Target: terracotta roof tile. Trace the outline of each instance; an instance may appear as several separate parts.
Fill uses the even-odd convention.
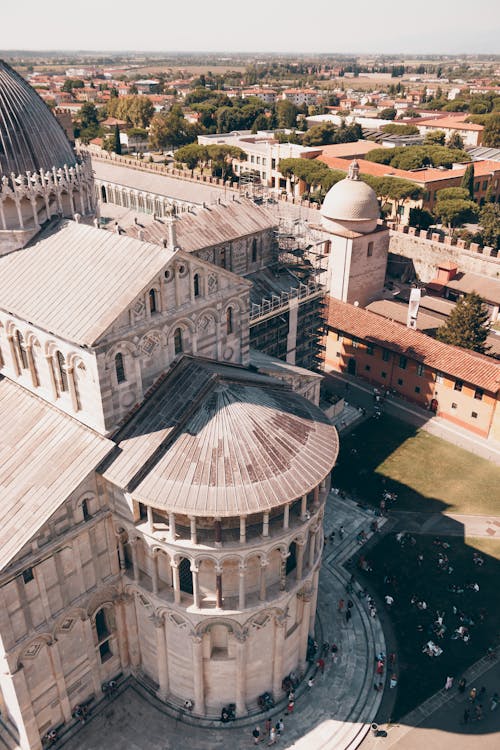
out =
[[[328,302],[328,323],[329,327],[360,339],[403,354],[436,370],[493,393],[500,391],[500,364],[485,356],[442,343],[424,334],[365,310],[329,297]]]

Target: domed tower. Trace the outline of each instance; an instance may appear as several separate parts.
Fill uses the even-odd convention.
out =
[[[321,221],[323,229],[330,234],[331,249],[329,259],[328,284],[328,293],[334,297],[350,303],[355,303],[364,306],[377,296],[384,286],[389,240],[389,233],[386,227],[378,222],[380,215],[380,208],[376,194],[370,186],[359,178],[359,164],[354,160],[350,165],[347,177],[337,183],[328,191],[321,209]]]
[[[330,485],[330,474],[338,453],[338,434],[320,409],[278,381],[236,366],[221,365],[184,357],[158,391],[152,404],[144,406],[116,437],[120,452],[103,474],[116,499],[124,486],[135,518],[115,524],[124,579],[123,620],[133,672],[162,699],[175,706],[193,700],[195,715],[219,716],[222,706],[234,703],[239,717],[256,708],[258,696],[268,691],[278,700],[285,697],[282,682],[293,670],[297,675],[305,669],[309,634],[313,634],[323,542],[323,512]],[[148,424],[153,423],[154,452],[141,469],[137,461],[146,459],[143,449],[151,440]],[[177,389],[173,399],[168,382],[189,383],[185,395]],[[178,418],[186,401],[190,406],[185,421]],[[158,444],[163,424],[165,445]]]
[[[0,256],[24,246],[52,216],[73,217],[75,213],[83,215],[93,213],[94,207],[93,179],[90,162],[82,159],[75,154],[62,128],[45,103],[31,86],[5,62],[0,60]]]

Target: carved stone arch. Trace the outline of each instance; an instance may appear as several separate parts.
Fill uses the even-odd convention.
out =
[[[53,638],[51,633],[40,633],[30,639],[27,644],[25,644],[19,652],[16,663],[17,669],[21,669],[24,665],[22,660],[36,658],[40,650],[44,645],[49,646],[53,643]]]
[[[179,557],[179,561],[182,558],[186,558],[190,560],[192,565],[198,568],[201,562],[208,561],[214,564],[215,568],[219,567],[221,562],[220,558],[214,556],[208,553],[201,553],[192,557],[186,554],[177,555],[174,557]]]
[[[281,541],[272,546],[268,551],[267,555],[268,559],[272,553],[276,551],[279,551],[281,555],[288,553],[289,544],[285,541]]]
[[[213,626],[221,626],[226,627],[231,634],[242,635],[243,629],[239,623],[233,620],[230,620],[222,616],[205,619],[196,625],[193,630],[193,635],[196,637],[201,637],[210,631]]]
[[[293,543],[297,544],[302,545],[306,544],[307,540],[307,536],[305,532],[301,531],[296,534],[289,541],[288,547]]]
[[[114,364],[114,360],[117,353],[126,353],[130,355],[130,356],[134,356],[137,351],[137,347],[131,342],[126,340],[121,340],[115,343],[106,351],[105,356],[105,364],[106,368]]]
[[[75,498],[71,504],[74,511],[79,508],[84,500],[88,500],[93,501],[97,499],[97,495],[94,491],[90,490],[82,493]]]
[[[243,300],[238,297],[232,297],[226,301],[224,305],[222,311],[224,315],[229,307],[238,309],[241,313],[242,311],[246,310],[246,305]]]
[[[188,329],[191,334],[196,334],[196,328],[195,323],[191,320],[187,318],[182,318],[175,321],[169,328],[165,327],[164,330],[166,334],[168,339],[173,336],[174,332],[177,328]]]
[[[234,561],[240,564],[244,563],[245,559],[245,555],[232,552],[233,553],[228,553],[219,559],[219,563],[222,565],[225,562]]]
[[[86,369],[84,360],[82,358],[79,352],[72,351],[68,353],[66,358],[67,368],[71,367],[75,368],[83,365],[83,369]]]
[[[7,336],[14,336],[18,328],[18,326],[16,322],[10,319],[7,319],[5,323],[5,331]]]
[[[247,565],[249,560],[253,559],[254,557],[259,559],[261,564],[267,564],[268,558],[268,554],[262,550],[258,550],[254,549],[247,554],[244,559],[245,565]]]
[[[242,627],[246,630],[248,630],[253,627],[261,628],[266,626],[270,621],[274,621],[278,613],[280,613],[284,610],[274,607],[266,607],[258,612],[254,612],[244,623]]]
[[[57,351],[60,351],[60,347],[59,343],[51,339],[44,342],[43,350],[46,357],[53,357]]]
[[[24,335],[25,342],[27,346],[36,346],[41,347],[40,341],[38,335],[34,332],[28,329]]]
[[[102,589],[91,596],[88,600],[85,609],[88,617],[93,618],[97,610],[104,606],[113,606],[114,601],[118,595],[118,592],[115,586],[107,586]]]

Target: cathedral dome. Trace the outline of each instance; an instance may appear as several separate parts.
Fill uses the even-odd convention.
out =
[[[357,162],[353,161],[350,166],[347,177],[331,187],[325,198],[320,212],[322,217],[322,224],[324,228],[332,232],[348,230],[363,233],[373,232],[376,227],[381,212],[375,191],[366,183],[359,179],[359,167]]]
[[[74,166],[77,160],[76,156],[61,126],[39,95],[21,76],[2,60],[0,60],[0,176],[20,175],[28,172],[48,171],[55,167]]]

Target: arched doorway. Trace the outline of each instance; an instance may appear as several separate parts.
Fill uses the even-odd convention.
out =
[[[101,195],[102,201],[103,203],[107,203],[107,196],[106,189],[104,185],[102,185],[101,188]]]

